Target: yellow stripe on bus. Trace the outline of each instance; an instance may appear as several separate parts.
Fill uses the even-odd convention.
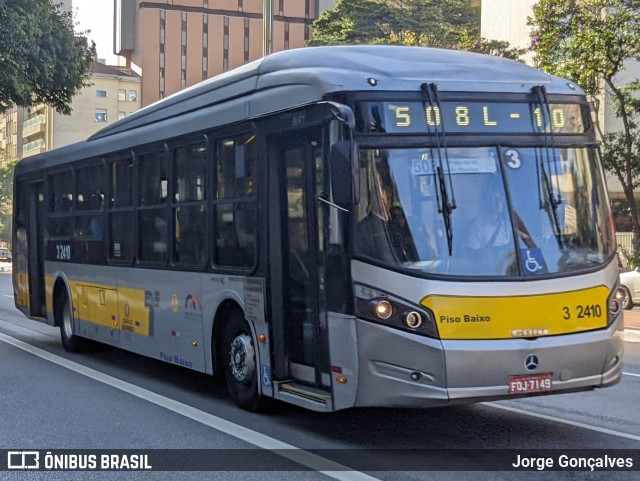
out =
[[[605,285],[592,288],[560,293],[525,296],[480,297],[431,295],[424,298],[420,303],[434,313],[440,339],[499,339],[519,337],[534,337],[581,332],[607,327],[607,302],[610,291]]]
[[[69,281],[69,286],[72,298],[74,318],[102,326],[129,332],[140,335],[149,336],[154,334],[153,318],[150,304],[153,300],[146,299],[145,290],[94,284],[89,284],[82,282]],[[49,312],[53,311],[52,301],[54,280],[52,277],[46,277],[47,299],[47,308]]]

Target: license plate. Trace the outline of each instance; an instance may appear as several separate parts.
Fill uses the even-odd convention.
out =
[[[530,393],[548,391],[552,390],[552,373],[544,373],[540,374],[509,376],[509,394]]]

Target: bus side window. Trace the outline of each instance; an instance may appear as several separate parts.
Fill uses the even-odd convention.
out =
[[[173,263],[183,266],[203,268],[207,260],[207,241],[208,237],[207,206],[207,190],[206,186],[208,159],[206,144],[200,137],[197,141],[176,147],[173,151],[173,252]]]
[[[168,181],[166,175],[168,164],[167,156],[164,148],[156,151],[138,155],[138,190],[139,194],[138,205],[138,233],[139,245],[138,256],[140,261],[161,264],[167,262],[169,213],[167,208],[168,192]]]
[[[218,140],[216,147],[216,195],[213,214],[215,229],[215,240],[213,256],[214,264],[219,266],[240,267],[251,267],[255,263],[256,253],[256,204],[255,193],[256,149],[255,136],[251,134],[244,134],[233,138]]]
[[[134,239],[135,229],[131,229],[134,224],[133,199],[134,166],[133,159],[128,154],[109,161],[108,210],[108,233],[109,257],[113,262],[120,263],[130,262],[134,256]]]
[[[206,260],[205,248],[206,226],[206,220],[204,207],[198,206],[184,207],[176,209],[175,224],[175,248],[174,246],[175,257],[174,262],[181,264],[202,266]]]

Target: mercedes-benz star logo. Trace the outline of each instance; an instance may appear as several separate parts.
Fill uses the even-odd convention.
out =
[[[526,369],[530,371],[534,370],[538,367],[539,363],[538,357],[534,354],[529,354],[525,360],[524,365]]]

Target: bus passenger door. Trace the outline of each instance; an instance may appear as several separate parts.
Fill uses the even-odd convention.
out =
[[[280,258],[281,276],[273,275],[272,296],[279,296],[282,313],[282,318],[276,311],[274,320],[276,336],[282,349],[275,348],[276,372],[280,361],[280,373],[276,373],[315,389],[329,390],[329,378],[326,322],[322,322],[324,287],[322,282],[323,268],[319,252],[321,248],[322,222],[318,221],[317,190],[322,188],[323,163],[321,129],[304,135],[292,134],[276,143],[270,151],[270,165],[279,167],[271,169],[279,178],[281,226],[278,232],[272,234],[271,255]],[[276,249],[280,251],[280,255],[275,254]]]
[[[44,268],[44,234],[45,230],[44,221],[45,205],[44,186],[44,182],[35,182],[28,185],[28,212],[26,229],[28,254],[27,263],[30,313],[32,317],[46,317],[45,275]]]

